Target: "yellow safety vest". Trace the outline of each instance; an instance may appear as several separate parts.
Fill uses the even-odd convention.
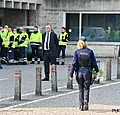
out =
[[[68,33],[64,32],[63,35],[61,32],[60,35],[60,39],[61,37],[64,41],[65,39],[65,38]],[[63,42],[62,40],[59,40],[59,45],[62,45],[67,46],[67,42]]]
[[[38,33],[34,34],[36,33],[32,33],[30,37],[30,42],[42,42],[42,35],[39,31]]]
[[[7,38],[8,36],[9,44],[12,43],[13,43],[11,47],[14,48],[15,48],[15,42],[14,41],[10,41],[10,37],[13,36],[14,36],[12,32],[9,32]]]
[[[7,36],[8,34],[8,30],[5,28],[1,30],[1,35],[2,41],[3,39],[2,45],[5,45],[6,48],[8,48],[9,42],[9,40]]]
[[[16,38],[16,36],[17,38],[19,34],[17,33],[13,33],[14,35],[14,41]],[[15,47],[19,47],[18,42],[15,41],[14,43]]]
[[[28,47],[29,38],[27,33],[25,32],[24,32],[20,34],[20,38],[19,41],[21,41],[21,38],[26,35],[27,37],[23,43],[18,46],[21,47]]]

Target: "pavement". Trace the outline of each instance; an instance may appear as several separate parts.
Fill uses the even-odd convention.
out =
[[[42,82],[42,96],[35,96],[35,90],[36,82],[35,71],[36,67],[42,67],[42,70],[44,70],[42,61],[40,65],[36,64],[30,65],[31,64],[25,65],[3,65],[4,69],[0,70],[0,115],[52,115],[79,115],[77,114],[84,115],[105,115],[103,114],[110,115],[114,115],[120,114],[120,95],[119,97],[120,91],[119,89],[120,85],[120,80],[115,78],[117,78],[117,63],[116,59],[112,59],[112,81],[105,81],[105,73],[106,68],[105,67],[106,63],[106,59],[104,58],[99,58],[96,60],[100,60],[100,67],[104,67],[104,73],[101,80],[100,84],[94,84],[91,86],[90,97],[90,104],[89,102],[90,107],[89,111],[82,111],[82,112],[78,109],[79,105],[79,93],[78,88],[75,77],[74,77],[73,81],[74,87],[73,89],[68,89],[66,88],[67,84],[67,78],[68,74],[67,69],[68,64],[71,64],[72,60],[72,58],[67,58],[66,61],[66,65],[62,66],[60,64],[57,68],[57,72],[58,72],[57,76],[58,86],[58,92],[52,92],[51,89],[51,80],[46,82]],[[21,70],[22,72],[21,77],[22,75],[22,99],[21,101],[17,101],[13,99],[14,91],[14,74],[16,70]],[[44,71],[42,71],[43,76],[41,77],[44,78]]]

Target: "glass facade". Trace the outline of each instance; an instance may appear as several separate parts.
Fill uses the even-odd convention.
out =
[[[82,35],[86,36],[86,37],[88,41],[97,42],[120,42],[120,14],[82,14]]]

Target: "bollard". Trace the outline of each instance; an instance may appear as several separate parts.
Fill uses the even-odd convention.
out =
[[[57,74],[56,65],[52,64],[54,65],[51,65],[51,87],[52,91],[58,92],[56,91],[58,91],[57,86]]]
[[[21,72],[22,71],[18,70],[16,71],[15,72],[15,77],[14,75],[15,79],[15,85],[14,96],[14,100],[21,100]]]
[[[111,80],[111,59],[107,59],[106,62],[106,80]]]
[[[41,80],[42,76],[42,68],[41,67],[37,67],[36,70],[36,88],[35,95],[39,95],[38,96],[42,95],[42,84]]]
[[[117,60],[117,79],[120,79],[120,57],[118,57]]]
[[[71,66],[69,63],[68,68],[68,78],[67,85],[67,89],[73,89],[73,78],[71,81],[69,75],[70,74]]]

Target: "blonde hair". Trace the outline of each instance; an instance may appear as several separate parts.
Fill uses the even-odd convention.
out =
[[[87,43],[82,40],[79,40],[77,43],[77,47],[78,49],[82,49],[83,47],[88,48],[88,47]]]

